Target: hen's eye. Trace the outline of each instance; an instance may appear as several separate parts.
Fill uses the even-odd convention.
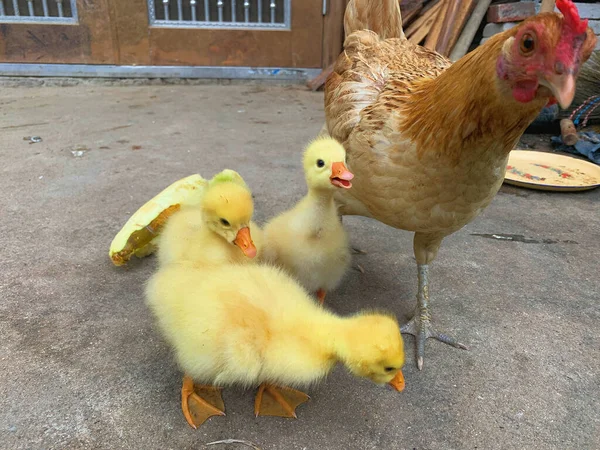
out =
[[[226,219],[222,218],[221,217],[220,221],[222,225],[226,226],[230,226],[230,224]]]
[[[397,369],[394,367],[385,367],[384,371],[385,370],[387,372],[391,372]]]
[[[317,162],[317,167],[322,168],[320,167],[324,167],[325,163],[322,159],[318,159]]]
[[[535,41],[534,36],[528,33],[526,34],[525,34],[521,40],[520,49],[523,54],[529,54],[534,51],[535,47]]]

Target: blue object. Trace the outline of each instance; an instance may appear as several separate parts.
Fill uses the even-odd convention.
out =
[[[544,107],[540,113],[534,121],[533,124],[540,124],[553,122],[559,119],[559,109],[557,104],[553,105]]]
[[[600,102],[600,96],[596,96],[594,97],[590,97],[593,99],[586,104],[582,109],[577,112],[573,118],[573,122],[576,127],[580,124],[582,116],[598,103]]]
[[[600,134],[592,131],[585,132],[579,132],[579,141],[573,146],[569,146],[563,143],[561,136],[551,138],[552,142],[557,149],[571,153],[585,156],[593,162],[600,165]]]

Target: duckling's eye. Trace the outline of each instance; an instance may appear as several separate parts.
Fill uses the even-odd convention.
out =
[[[387,372],[391,372],[395,370],[397,369],[394,367],[386,367],[383,369]]]
[[[317,167],[321,168],[324,167],[325,163],[322,159],[318,159],[317,162]]]
[[[221,218],[220,221],[222,225],[226,226],[230,226],[230,225],[229,221],[225,220],[227,219]]]
[[[524,34],[521,40],[520,46],[520,50],[523,55],[528,55],[532,53],[535,49],[535,43],[536,45],[535,39],[533,35],[529,33],[525,33],[527,34]]]

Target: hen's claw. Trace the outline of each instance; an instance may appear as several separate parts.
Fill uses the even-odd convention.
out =
[[[357,265],[353,266],[354,269],[363,274],[365,273],[365,269],[359,264],[355,264]]]
[[[432,338],[457,348],[467,350],[466,346],[447,334],[440,332],[434,329],[429,319],[424,319],[422,314],[417,314],[407,323],[401,327],[401,333],[406,334],[410,334],[415,337],[416,345],[417,366],[419,370],[422,370],[423,364],[425,343],[428,338]]]

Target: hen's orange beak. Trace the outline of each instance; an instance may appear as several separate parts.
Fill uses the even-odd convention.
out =
[[[405,388],[405,382],[403,374],[401,370],[399,370],[395,377],[389,382],[389,385],[393,387],[396,390],[400,392],[401,391]]]
[[[561,74],[554,73],[551,75],[544,78],[547,78],[539,83],[542,84],[549,88],[559,104],[563,109],[567,109],[571,104],[574,98],[576,85],[575,76],[571,73],[566,72]]]
[[[352,188],[352,183],[350,182],[355,176],[348,170],[343,162],[334,162],[332,165],[332,173],[330,177],[331,182],[334,186],[341,187],[347,189]]]
[[[249,227],[244,227],[239,230],[233,243],[239,247],[247,257],[251,258],[251,259],[255,257],[257,253],[257,250],[251,238]]]

